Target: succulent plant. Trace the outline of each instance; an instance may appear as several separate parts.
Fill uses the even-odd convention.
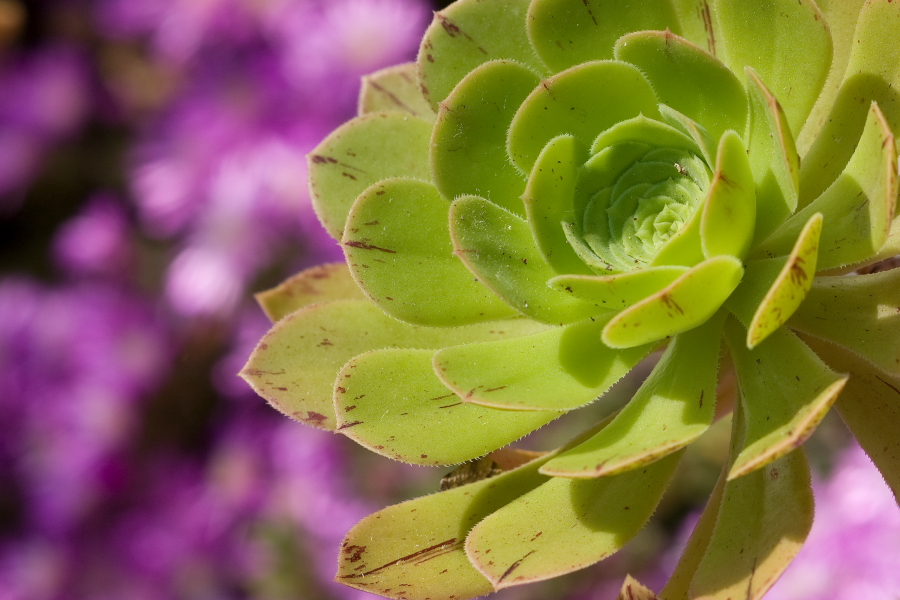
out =
[[[645,525],[657,505],[685,448],[732,406],[717,385],[732,369],[737,377],[730,455],[702,518],[661,598],[760,598],[801,547],[814,518],[809,469],[801,446],[833,404],[898,495],[900,486],[900,270],[877,270],[900,251],[896,131],[900,130],[900,2],[885,0],[550,0],[460,0],[434,16],[416,60],[364,78],[358,116],[335,131],[309,155],[310,190],[319,219],[344,248],[347,263],[312,268],[259,297],[274,324],[241,374],[273,406],[299,421],[344,434],[386,457],[422,465],[450,465],[481,459],[446,482],[446,490],[382,510],[357,524],[343,544],[337,581],[395,599],[461,599],[582,569],[616,552]],[[650,355],[659,360],[626,407],[551,453],[526,452],[505,446],[562,415],[599,399],[618,380]],[[629,580],[629,593],[653,594]]]

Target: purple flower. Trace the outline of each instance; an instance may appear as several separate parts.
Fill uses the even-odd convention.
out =
[[[83,276],[102,275],[110,277],[123,276],[133,264],[134,252],[130,238],[133,233],[125,209],[117,199],[108,194],[97,194],[87,205],[81,213],[63,225],[56,233],[53,245],[54,256],[62,268],[73,276]]]

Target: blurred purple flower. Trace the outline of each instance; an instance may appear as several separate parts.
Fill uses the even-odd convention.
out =
[[[134,251],[130,237],[133,234],[125,208],[111,195],[101,193],[92,198],[81,213],[63,225],[55,234],[53,245],[53,251],[56,261],[67,272],[74,277],[98,275],[110,277],[122,277],[133,264]]]

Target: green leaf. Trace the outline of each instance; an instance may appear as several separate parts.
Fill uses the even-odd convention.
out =
[[[821,212],[824,218],[817,269],[826,270],[856,263],[878,252],[887,239],[891,228],[898,191],[897,156],[894,137],[878,106],[873,103],[865,131],[851,160],[844,172],[825,193],[791,218],[762,244],[757,254],[772,256],[786,252],[813,213]]]
[[[718,256],[702,262],[689,270],[664,289],[621,312],[612,319],[603,330],[603,342],[614,348],[624,348],[656,341],[692,329],[707,321],[718,309],[737,286],[743,273],[743,268],[739,260],[728,256]]]
[[[606,309],[565,295],[549,288],[546,283],[555,273],[538,250],[527,222],[484,199],[476,197],[461,197],[452,204],[450,212],[450,228],[456,254],[477,277],[497,295],[523,314],[540,321],[552,324],[570,323],[588,317],[607,313]]]
[[[651,589],[645,586],[631,576],[627,575],[619,595],[618,600],[659,600],[659,598],[653,593]]]
[[[364,192],[351,209],[342,242],[351,272],[367,295],[386,313],[410,323],[433,326],[452,326],[508,318],[518,313],[496,297],[491,291],[474,279],[471,273],[453,254],[448,217],[450,204],[432,184],[408,179],[392,179],[376,184]]]
[[[749,349],[753,349],[790,318],[804,300],[811,287],[815,272],[822,222],[822,214],[816,213],[810,219],[799,236],[790,255],[786,257],[757,261],[750,261],[745,264],[745,274],[741,284],[725,304],[745,323],[749,322],[746,344]]]
[[[591,272],[568,243],[561,222],[572,222],[576,220],[573,204],[579,170],[588,157],[587,147],[570,134],[551,139],[542,151],[532,171],[523,198],[527,218],[538,247],[544,258],[556,273],[586,273]]]
[[[400,600],[425,600],[429,598],[444,598],[451,594],[459,600],[465,600],[490,593],[493,589],[490,583],[469,561],[464,550],[464,541],[469,531],[480,521],[508,503],[548,480],[536,471],[547,459],[538,459],[517,469],[480,481],[385,508],[363,519],[350,530],[342,544],[337,581],[354,588]]]
[[[634,31],[655,29],[660,30],[669,28],[678,32],[679,28],[677,16],[669,0],[653,1],[644,0],[626,3],[615,0],[532,0],[528,15],[528,33],[534,47],[546,64],[557,72],[575,65],[593,60],[612,59],[614,42],[624,34]]]
[[[717,56],[717,38],[721,36],[716,19],[715,4],[707,0],[672,0],[682,29],[681,35],[686,39],[704,49],[714,56]]]
[[[743,0],[715,0],[716,16],[719,36],[717,54],[732,71],[739,73],[749,65],[783,103],[788,123],[792,132],[799,132],[806,120],[823,86],[831,64],[832,44],[827,24],[813,0],[758,0],[754,2]]]
[[[417,60],[424,94],[435,110],[465,76],[482,64],[494,60],[514,61],[543,75],[549,73],[529,43],[526,31],[526,16],[529,0],[495,0],[485,3],[480,0],[458,0],[442,11],[437,12],[422,41]]]
[[[846,382],[846,378],[833,372],[793,333],[784,328],[779,328],[753,350],[747,348],[745,343],[747,332],[732,318],[725,325],[726,337],[736,369],[740,391],[740,398],[746,426],[743,449],[733,462],[729,475],[730,480],[741,477],[766,465],[799,447],[812,433],[834,402]]]
[[[844,421],[857,440],[878,468],[892,490],[896,499],[900,502],[900,438],[897,434],[896,424],[900,422],[900,376],[889,376],[879,371],[869,362],[835,346],[812,337],[806,337],[805,340],[831,368],[849,374],[849,379],[835,406]]]
[[[358,116],[376,112],[401,112],[421,118],[427,121],[434,121],[435,113],[428,101],[423,96],[415,63],[405,63],[386,68],[362,77],[358,108]]]
[[[635,31],[620,38],[615,44],[615,58],[635,65],[642,71],[655,90],[660,102],[685,115],[707,130],[713,139],[717,140],[729,129],[743,131],[747,118],[747,96],[740,81],[732,71],[705,50],[667,30],[663,31]]]
[[[900,268],[877,273],[853,276],[817,277],[814,281],[807,298],[788,323],[791,328],[830,341],[850,350],[867,359],[884,372],[896,375],[900,373],[900,315]]]
[[[434,179],[438,188],[449,200],[466,194],[478,195],[520,215],[524,214],[521,197],[525,190],[526,178],[509,161],[506,152],[506,134],[517,108],[539,83],[538,75],[528,69],[510,61],[493,61],[480,66],[465,78],[441,106],[432,138],[431,159]]]
[[[364,300],[365,296],[353,279],[345,263],[330,263],[309,268],[293,276],[274,288],[259,293],[254,296],[266,315],[273,323],[299,309],[312,304],[336,300],[349,299]]]
[[[558,456],[542,467],[542,472],[549,475],[567,477],[603,477],[642,467],[683,448],[707,430],[714,416],[720,341],[725,313],[721,311],[718,315],[699,327],[675,337],[652,372],[633,398],[611,423],[588,441]]]
[[[699,149],[704,160],[709,166],[715,163],[717,143],[712,137],[707,130],[688,117],[666,105],[662,104],[658,107],[664,121],[693,140]]]
[[[366,351],[383,348],[440,348],[457,344],[531,334],[542,330],[546,327],[523,318],[454,328],[432,328],[410,325],[389,317],[368,301],[354,300],[337,300],[302,308],[281,320],[263,337],[240,374],[254,390],[277,409],[290,417],[323,429],[331,430],[335,428],[333,393],[337,373],[349,359]]]
[[[550,578],[589,566],[616,552],[642,528],[653,513],[682,453],[675,453],[641,469],[598,479],[554,478],[510,503],[480,522],[470,533],[466,542],[466,551],[472,562],[491,582],[496,590]]]
[[[652,88],[638,69],[627,63],[612,61],[598,61],[578,65],[544,80],[519,107],[509,130],[508,149],[512,161],[524,172],[530,172],[544,146],[553,138],[563,134],[571,134],[587,145],[591,144],[596,136],[616,123],[642,114],[652,117],[658,117],[657,100]]]
[[[377,453],[404,462],[425,465],[443,465],[459,463],[476,458],[516,440],[560,416],[556,411],[507,411],[466,403],[438,379],[432,367],[433,350],[387,349],[373,351],[360,355],[348,362],[338,374],[334,398],[337,415],[337,430]]]
[[[750,102],[750,117],[748,155],[756,189],[757,213],[754,240],[758,242],[768,236],[796,210],[798,202],[800,160],[783,110],[778,101],[752,69],[748,68],[747,73]]]
[[[577,275],[563,275],[552,278],[549,283],[552,288],[584,300],[605,306],[614,310],[622,310],[662,290],[688,271],[688,267],[676,266],[660,266],[640,269],[619,274],[603,276]]]
[[[602,328],[608,318],[591,319],[522,338],[495,343],[479,343],[444,349],[435,355],[434,368],[444,383],[468,403],[507,409],[568,411],[590,402],[605,392],[617,381],[626,374],[652,350],[652,346],[641,346],[622,351],[609,349],[599,340]]]
[[[900,6],[890,0],[870,0],[861,8],[845,75],[833,107],[811,147],[803,157],[800,174],[800,206],[804,206],[815,199],[835,181],[850,159],[867,123],[867,111],[874,100],[884,113],[891,130],[900,130],[900,94],[896,91],[900,81],[900,72],[896,69],[895,50],[898,41],[896,33],[900,27]]]
[[[428,158],[431,130],[430,122],[402,113],[386,113],[371,113],[351,120],[334,131],[307,156],[309,176],[310,193],[316,214],[331,236],[340,241],[351,205],[366,188],[381,180],[394,177],[408,177],[430,181]]]
[[[593,141],[591,148],[591,154],[596,155],[607,149],[615,151],[624,146],[623,154],[629,153],[634,144],[647,144],[647,150],[666,147],[683,149],[695,153],[700,152],[700,148],[692,138],[674,127],[641,115],[620,122],[601,132]],[[620,166],[616,164],[615,173],[610,173],[605,177],[608,181],[607,185],[611,184],[631,164]]]
[[[722,136],[718,147],[716,168],[703,205],[700,225],[702,246],[705,257],[710,258],[721,255],[735,256],[742,259],[746,256],[752,242],[756,216],[756,202],[754,181],[746,150],[739,136],[732,130]]]

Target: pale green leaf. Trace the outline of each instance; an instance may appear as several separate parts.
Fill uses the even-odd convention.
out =
[[[662,104],[658,107],[664,121],[668,124],[692,139],[700,150],[702,157],[708,165],[714,165],[716,156],[717,143],[707,131],[693,120],[668,106]]]
[[[618,600],[659,600],[652,590],[639,582],[630,575],[628,575],[623,583]]]
[[[674,127],[642,115],[619,122],[602,132],[593,140],[591,147],[591,155],[597,155],[608,148],[612,151],[626,154],[637,144],[646,144],[648,150],[663,147],[683,149],[693,153],[698,153],[700,148],[693,138]],[[621,172],[627,169],[628,165],[621,166],[615,163],[614,171],[605,175],[604,179],[608,180],[607,186],[615,181]]]
[[[563,275],[552,278],[549,283],[552,288],[581,299],[602,305],[614,310],[622,310],[658,292],[675,281],[679,277],[687,272],[690,268],[681,266],[661,266],[644,268],[613,275],[600,276],[582,275]]]
[[[299,309],[312,304],[335,300],[350,299],[362,300],[366,297],[353,279],[345,263],[331,263],[311,267],[291,277],[274,288],[256,294],[255,298],[267,316],[273,323]]]
[[[405,63],[386,68],[362,77],[358,108],[358,116],[374,112],[400,112],[416,116],[428,121],[434,121],[435,113],[428,101],[423,96],[415,63]]]
[[[558,456],[541,468],[544,474],[567,477],[603,477],[642,467],[683,448],[707,430],[714,418],[720,341],[725,313],[721,311],[718,315],[699,327],[675,337],[650,375],[632,399],[610,424],[586,442]]]
[[[612,319],[603,330],[603,341],[612,348],[624,348],[656,341],[697,327],[712,317],[739,283],[743,272],[743,267],[737,259],[727,256],[718,256],[707,260],[692,268],[664,289],[621,312]]]
[[[587,61],[613,58],[613,47],[618,37],[633,31],[670,29],[679,32],[679,23],[670,0],[641,0],[625,3],[618,0],[533,0],[529,9],[528,34],[539,55],[553,70],[559,71]]]
[[[614,61],[597,61],[578,65],[544,80],[519,107],[509,131],[508,149],[511,159],[524,172],[530,172],[542,149],[553,138],[563,134],[570,134],[586,144],[591,144],[596,136],[616,123],[642,114],[652,117],[658,117],[657,100],[652,88],[637,68],[627,63]]]
[[[506,409],[567,411],[586,404],[601,395],[653,350],[650,345],[622,350],[611,350],[600,341],[601,331],[608,318],[595,318],[525,337],[498,343],[480,343],[444,349],[435,355],[434,368],[443,382],[467,402]]]
[[[714,56],[717,56],[717,38],[722,34],[718,30],[714,3],[707,0],[672,0],[682,28],[681,36],[704,49]]]
[[[354,300],[337,300],[303,308],[280,320],[262,339],[240,374],[254,390],[276,408],[290,417],[323,429],[333,430],[335,426],[333,393],[337,372],[351,358],[369,350],[385,348],[439,348],[465,343],[525,335],[542,331],[546,327],[523,318],[454,328],[435,328],[410,325],[389,317],[368,301]]]
[[[516,316],[517,312],[500,300],[487,288],[478,282],[454,254],[450,236],[448,216],[450,204],[432,184],[408,179],[391,179],[374,185],[361,195],[350,211],[342,243],[350,270],[362,289],[385,312],[406,322],[432,326],[450,326],[501,319]]]
[[[739,136],[732,130],[721,137],[717,153],[716,168],[703,205],[700,227],[703,252],[707,258],[722,255],[734,256],[743,259],[749,250],[753,237],[756,215],[756,200],[753,176],[745,147]]]
[[[369,186],[384,179],[395,177],[408,177],[430,181],[431,174],[428,160],[431,126],[428,121],[400,112],[370,113],[352,120],[335,130],[307,156],[308,163],[310,194],[317,215],[331,236],[339,240],[342,235],[348,213],[354,201]]]
[[[560,416],[558,411],[507,411],[466,403],[438,379],[432,367],[433,350],[387,349],[372,351],[358,356],[347,363],[337,375],[334,398],[337,415],[337,430],[377,453],[403,462],[425,465],[443,465],[459,463],[476,458],[516,440]]]
[[[617,552],[643,527],[654,511],[682,453],[675,453],[645,467],[617,475],[595,479],[554,478],[510,503],[482,521],[471,532],[466,542],[466,551],[474,565],[499,589],[551,578],[589,566]]]
[[[434,180],[439,190],[449,199],[468,194],[481,196],[518,214],[524,214],[521,198],[526,186],[525,176],[509,162],[506,152],[507,131],[518,107],[539,83],[540,79],[533,71],[510,61],[493,61],[482,65],[468,75],[441,105],[432,138],[431,159]]]

